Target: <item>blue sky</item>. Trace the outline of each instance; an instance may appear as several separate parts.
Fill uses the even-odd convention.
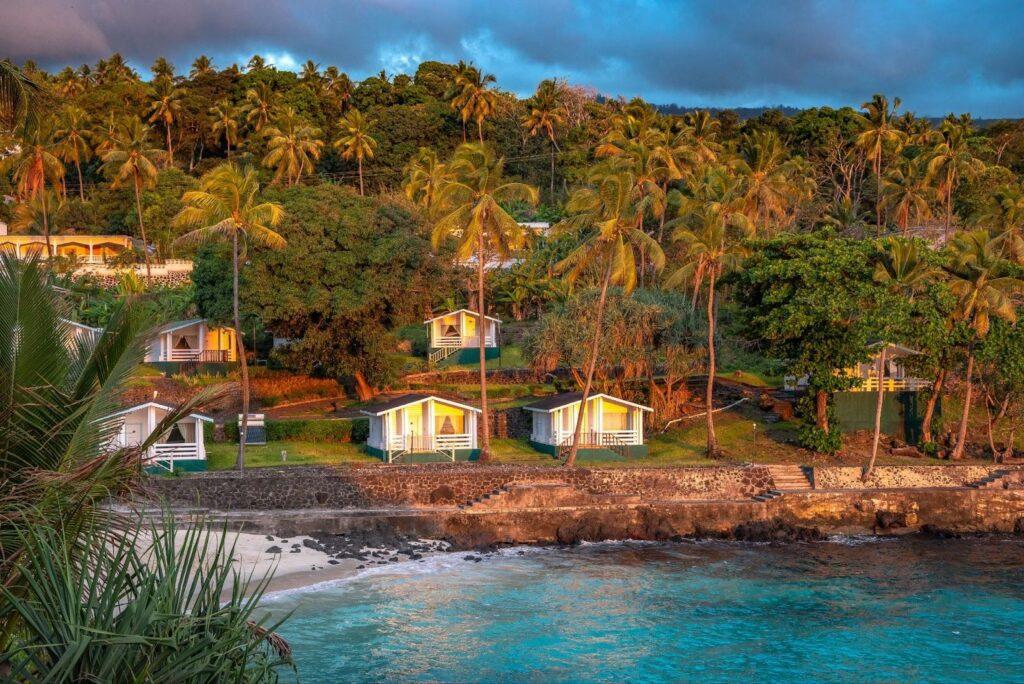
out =
[[[49,68],[92,61],[118,50],[141,69],[163,54],[184,71],[195,54],[206,53],[220,66],[244,62],[256,51],[285,69],[309,60],[338,66],[357,79],[381,70],[412,73],[423,60],[471,61],[497,76],[501,87],[523,94],[531,91],[542,78],[560,76],[610,95],[641,96],[652,102],[697,106],[858,105],[876,91],[903,98],[906,108],[928,116],[969,110],[977,117],[1024,117],[1024,2],[926,0],[874,2],[792,0],[672,2],[649,0],[586,2],[579,0],[430,0],[230,0],[1,0],[0,5],[0,54],[21,61],[30,58]]]

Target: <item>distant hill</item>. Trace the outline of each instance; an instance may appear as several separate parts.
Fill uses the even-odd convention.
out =
[[[742,121],[757,118],[766,111],[777,110],[787,117],[793,117],[804,109],[782,105],[754,107],[691,107],[673,104],[655,104],[654,106],[659,112],[669,115],[681,115],[698,110],[707,110],[713,115],[730,110],[736,113]],[[972,120],[977,128],[983,129],[993,124],[1007,119],[991,118],[976,118]],[[925,117],[932,125],[940,125],[944,117]]]

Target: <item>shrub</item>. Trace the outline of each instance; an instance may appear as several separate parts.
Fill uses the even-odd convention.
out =
[[[368,421],[364,419],[339,419],[335,420],[325,419],[304,420],[296,419],[293,420],[266,420],[267,442],[284,441],[328,442],[364,442],[368,436]],[[225,440],[237,444],[239,432],[237,422],[227,422],[224,427]],[[207,438],[212,439],[213,431],[209,428],[206,433]]]

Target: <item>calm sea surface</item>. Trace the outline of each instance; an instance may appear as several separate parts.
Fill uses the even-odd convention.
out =
[[[657,545],[634,543],[598,544],[566,549],[511,549],[474,563],[454,554],[372,571],[351,580],[269,597],[265,605],[275,613],[295,611],[283,631],[294,648],[302,682],[469,681],[576,682],[603,681],[835,681],[1024,682],[1024,541],[993,538],[945,541],[915,540],[867,541],[854,539],[782,546],[711,543]]]

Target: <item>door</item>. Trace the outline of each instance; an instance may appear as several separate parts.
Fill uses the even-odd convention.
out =
[[[125,425],[125,446],[138,446],[143,440],[143,424],[140,422],[127,422]]]

